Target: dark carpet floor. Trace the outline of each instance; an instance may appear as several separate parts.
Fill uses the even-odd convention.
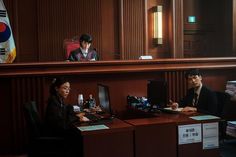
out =
[[[222,157],[236,157],[236,139],[227,139],[222,142],[220,142],[220,152]]]

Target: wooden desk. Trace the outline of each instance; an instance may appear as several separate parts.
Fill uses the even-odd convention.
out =
[[[219,148],[207,149],[203,149],[203,139],[202,137],[202,141],[198,143],[194,143],[186,144],[179,145],[177,142],[178,148],[178,152],[177,150],[178,157],[219,157],[220,155]],[[185,118],[183,117],[176,121],[177,129],[177,134],[178,132],[178,126],[182,125],[195,124],[201,124],[201,125],[209,123],[216,122],[218,123],[220,120],[221,119],[209,120],[199,120],[201,121],[190,119],[188,115],[185,115]],[[184,116],[183,113],[182,115]],[[201,133],[203,134],[203,132]],[[203,137],[203,135],[201,136]],[[177,136],[178,138],[178,135]]]
[[[133,144],[134,138],[133,140],[133,135],[134,127],[120,120],[115,118],[112,122],[103,123],[110,128],[108,129],[92,131],[81,131],[78,129],[79,133],[81,137],[82,149],[82,151],[80,155],[82,157],[134,157],[134,153],[133,152],[134,148]]]
[[[161,156],[172,157],[219,157],[219,149],[217,148],[215,149],[203,150],[202,146],[202,142],[196,143],[187,144],[179,145],[178,142],[178,125],[195,124],[201,124],[211,122],[217,122],[218,120],[197,121],[189,118],[190,115],[180,114],[167,114],[161,113],[155,118],[148,118],[138,119],[124,120],[135,127],[135,157],[154,157],[158,156],[163,157]]]
[[[135,148],[134,153],[135,151],[135,157],[158,157],[156,156],[165,157],[176,157],[177,148],[176,143],[177,143],[176,128],[175,122],[171,119],[161,117],[158,117],[154,118],[148,118],[138,119],[126,120],[126,122],[134,126],[135,128]]]

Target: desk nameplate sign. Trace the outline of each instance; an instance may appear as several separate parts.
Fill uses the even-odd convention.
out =
[[[201,128],[201,124],[191,124],[189,125],[179,125],[178,128],[178,143],[179,145],[184,144],[197,143],[202,141],[202,135]]]

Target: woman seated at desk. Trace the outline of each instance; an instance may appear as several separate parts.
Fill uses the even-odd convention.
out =
[[[48,100],[48,103],[46,111],[45,122],[47,133],[53,135],[65,135],[65,132],[69,130],[74,122],[80,121],[79,120],[79,119],[75,114],[73,110],[73,107],[64,103],[64,99],[66,99],[69,94],[70,90],[70,85],[69,81],[68,81],[63,78],[55,78],[52,82],[51,86],[50,87],[50,96]]]
[[[88,121],[84,116],[85,114],[84,112],[80,112],[78,113],[74,112],[73,106],[65,104],[64,101],[66,99],[70,92],[70,83],[64,78],[54,78],[50,87],[50,96],[48,100],[48,104],[47,106],[45,119],[46,133],[49,135],[56,136],[54,135],[60,136],[64,136],[68,134],[72,128],[72,127],[74,123]]]

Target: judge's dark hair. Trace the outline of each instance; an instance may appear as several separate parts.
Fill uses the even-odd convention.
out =
[[[80,46],[83,41],[90,43],[92,43],[92,36],[89,34],[83,34],[81,35],[79,41],[80,39]]]
[[[186,71],[185,76],[185,78],[188,78],[188,76],[194,76],[195,75],[202,76],[202,74],[201,74],[199,69],[188,69],[190,70]]]
[[[51,83],[49,91],[51,95],[57,95],[57,92],[55,88],[58,87],[56,88],[60,88],[61,85],[67,82],[69,82],[66,78],[62,77],[56,77],[58,78],[53,78],[52,83]]]

